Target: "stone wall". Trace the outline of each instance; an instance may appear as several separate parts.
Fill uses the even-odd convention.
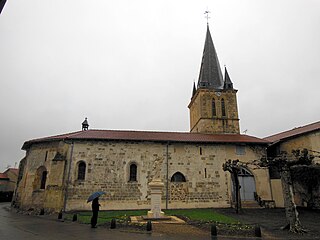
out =
[[[150,191],[148,185],[153,179],[161,179],[164,184],[162,199],[162,208],[230,207],[231,183],[229,173],[223,171],[222,164],[229,159],[238,159],[243,162],[249,162],[260,158],[265,155],[265,148],[257,146],[244,145],[245,151],[243,155],[237,155],[235,144],[218,144],[164,143],[137,141],[77,141],[73,143],[53,142],[31,145],[24,160],[24,171],[18,187],[17,196],[17,202],[22,209],[39,209],[44,208],[49,212],[63,210],[66,203],[66,210],[89,210],[92,206],[86,202],[89,195],[96,191],[105,191],[106,193],[101,199],[102,209],[150,209]],[[256,192],[265,199],[270,199],[270,188],[267,182],[268,172],[264,169],[257,169],[251,168],[256,180]],[[47,179],[45,189],[39,189],[39,169],[47,170]],[[137,168],[137,181],[130,181],[130,164],[135,164]],[[172,176],[179,171],[185,178],[185,182],[171,182]],[[85,163],[85,179],[78,179],[79,163]]]
[[[14,201],[15,201],[17,207],[27,210],[30,209],[37,209],[46,208],[47,211],[59,211],[63,208],[63,204],[64,190],[63,192],[66,157],[68,149],[68,145],[62,142],[47,142],[49,143],[36,144],[32,145],[28,150],[24,159],[22,160],[23,164],[20,164],[20,168],[19,170],[22,176],[19,182]],[[41,170],[47,171],[47,175],[45,183],[45,189],[40,189],[41,181]]]
[[[252,150],[251,146],[246,148],[246,155],[236,156],[235,145],[209,145],[204,144],[200,145],[176,143],[168,144],[148,142],[100,142],[75,142],[71,168],[69,191],[67,203],[67,210],[78,209],[90,209],[90,204],[85,203],[87,198],[93,191],[103,191],[107,193],[99,200],[106,209],[146,209],[150,207],[150,193],[147,185],[153,178],[160,178],[164,184],[162,199],[162,208],[166,208],[167,203],[169,208],[217,207],[228,207],[230,203],[230,176],[222,170],[222,164],[229,159],[239,159],[244,162],[260,158],[264,152],[263,148]],[[264,185],[268,171],[260,169],[252,171],[256,173],[257,181],[257,191],[267,199],[271,199],[269,185]],[[85,180],[77,180],[78,162],[85,162],[87,167]],[[129,182],[129,168],[132,163],[137,164],[137,182]],[[171,177],[177,172],[183,173],[187,182],[171,182]]]
[[[221,95],[216,95],[216,91],[205,89],[198,89],[196,94],[191,101],[189,105],[190,115],[190,128],[191,132],[212,133],[240,133],[238,112],[236,94],[236,90],[225,90],[218,93]],[[216,114],[217,115],[213,116],[212,107],[212,102],[213,98],[215,101],[216,110]],[[221,104],[222,99],[224,99],[225,105],[225,116],[222,115]]]

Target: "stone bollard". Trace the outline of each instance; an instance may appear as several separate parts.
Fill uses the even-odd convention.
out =
[[[211,227],[211,236],[217,236],[217,228],[215,224],[212,224]]]
[[[58,215],[58,218],[59,220],[62,219],[62,215],[63,217],[61,210]]]
[[[148,220],[147,223],[147,228],[146,226],[147,231],[152,231],[152,224],[151,220]]]
[[[38,215],[44,215],[44,211],[43,207],[40,211],[40,214]]]
[[[116,227],[116,220],[113,218],[111,221],[110,229],[111,227],[111,229],[115,229]]]
[[[73,222],[77,221],[77,217],[78,219],[76,212],[73,216],[72,222],[73,220]]]
[[[255,237],[261,237],[262,236],[261,233],[261,229],[259,225],[256,225],[255,228]]]

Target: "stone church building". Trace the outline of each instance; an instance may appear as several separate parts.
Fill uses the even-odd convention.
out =
[[[84,120],[82,131],[31,140],[24,143],[22,149],[26,151],[26,156],[21,160],[17,187],[15,195],[15,205],[22,209],[44,209],[48,212],[79,210],[89,210],[91,206],[85,202],[93,191],[106,191],[100,201],[104,209],[150,209],[150,190],[148,185],[152,180],[160,179],[164,185],[162,193],[161,208],[191,208],[230,207],[233,200],[233,192],[230,174],[223,171],[222,165],[229,159],[233,160],[238,159],[248,165],[242,170],[239,176],[242,200],[250,202],[257,196],[264,200],[272,200],[271,187],[268,169],[253,167],[250,162],[266,157],[269,141],[251,136],[240,134],[237,101],[237,92],[226,69],[223,76],[208,26],[198,82],[193,87],[192,97],[188,107],[190,111],[190,132],[125,131],[103,130],[88,129],[88,121]]]

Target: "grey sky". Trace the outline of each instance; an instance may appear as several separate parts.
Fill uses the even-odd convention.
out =
[[[122,129],[172,131],[189,131],[189,114],[187,106],[190,100],[193,82],[198,77],[206,30],[206,20],[203,13],[207,8],[211,11],[210,28],[221,66],[226,65],[237,92],[241,131],[248,129],[247,134],[262,137],[320,120],[319,87],[320,83],[320,0],[217,0],[205,1],[199,0],[181,1],[119,0],[115,1],[99,0],[90,1],[78,0],[8,0],[0,16],[0,107],[1,117],[0,172],[9,164],[13,167],[25,154],[20,148],[25,140],[79,130],[82,122],[86,116],[92,129]]]

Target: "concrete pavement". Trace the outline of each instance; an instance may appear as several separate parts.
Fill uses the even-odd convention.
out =
[[[110,229],[106,227],[100,227],[93,229],[88,225],[70,222],[62,222],[51,216],[34,216],[19,214],[9,210],[11,204],[7,203],[0,203],[0,240],[26,240],[24,239],[40,240],[46,239],[47,240],[89,240],[111,239],[118,240],[122,239],[139,240],[153,239],[158,240],[182,240],[186,239],[186,235],[182,234],[177,235],[175,234],[167,234],[152,232],[142,232],[119,229]],[[210,234],[206,235],[189,235],[189,239],[200,240],[211,239]]]

